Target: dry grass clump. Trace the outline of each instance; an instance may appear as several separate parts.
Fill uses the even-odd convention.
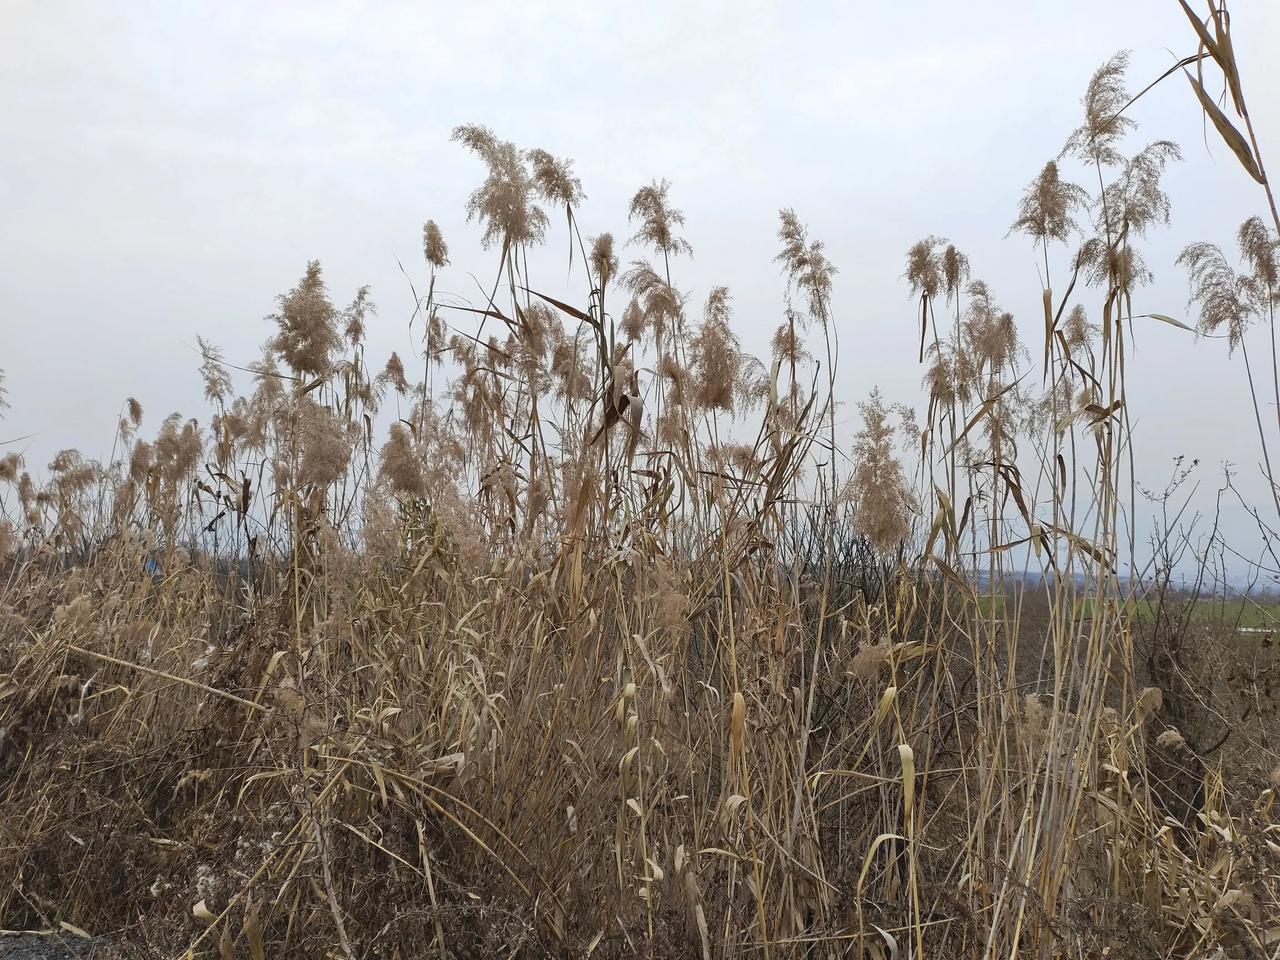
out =
[[[467,203],[499,261],[487,300],[464,309],[435,301],[435,277],[449,266],[448,245],[433,221],[422,231],[428,293],[416,305],[416,362],[366,360],[369,291],[337,308],[314,261],[271,316],[275,330],[244,389],[216,348],[201,341],[209,424],[172,416],[147,440],[138,402],[127,401],[110,463],[63,451],[36,480],[16,452],[0,459],[0,919],[6,927],[114,932],[161,955],[238,957],[599,956],[1262,956],[1276,949],[1269,917],[1280,906],[1275,782],[1218,764],[1185,724],[1187,707],[1135,653],[1130,591],[1115,575],[1133,495],[1123,383],[1143,262],[1133,244],[1169,214],[1159,175],[1176,151],[1161,141],[1130,156],[1123,56],[1090,82],[1084,121],[1062,152],[1100,184],[1090,195],[1050,161],[1026,192],[1015,226],[1040,248],[1046,289],[1030,326],[1017,323],[953,243],[931,236],[908,251],[906,280],[920,307],[920,352],[929,401],[921,421],[872,390],[851,443],[839,441],[833,398],[839,329],[831,304],[836,270],[793,210],[780,213],[783,313],[768,366],[745,354],[733,329],[728,288],[713,287],[697,324],[671,271],[691,250],[667,180],[639,189],[628,212],[646,256],[623,269],[612,233],[578,234],[582,187],[569,162],[466,125],[453,136],[483,162],[486,178]],[[1272,315],[1276,248],[1266,226],[1245,224],[1243,281],[1202,248],[1186,255],[1207,330]],[[566,298],[541,294],[522,254],[552,229],[544,204],[565,211],[581,291]],[[1227,63],[1225,14],[1200,29]],[[1013,577],[1019,556],[1047,575],[1035,585]]]

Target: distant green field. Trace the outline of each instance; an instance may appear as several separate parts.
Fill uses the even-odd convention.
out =
[[[1252,628],[1280,628],[1280,605],[1267,606],[1248,600],[1205,599],[1196,602],[1192,614],[1192,619],[1197,622],[1224,622]],[[1128,602],[1129,612],[1134,619],[1149,622],[1156,618],[1156,608],[1149,600]],[[1076,600],[1075,609],[1077,615],[1085,618],[1092,617],[1095,601],[1092,597]],[[1184,614],[1186,601],[1166,601],[1165,615],[1180,616]]]
[[[1005,599],[1001,596],[993,596],[986,594],[979,594],[976,598],[977,605],[981,615],[987,617],[992,615],[1003,616],[1005,612]]]

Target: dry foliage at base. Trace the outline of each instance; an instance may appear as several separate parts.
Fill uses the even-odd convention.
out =
[[[172,416],[145,442],[141,407],[127,403],[110,464],[63,452],[38,484],[15,453],[0,463],[0,926],[114,933],[130,954],[236,957],[1098,957],[1272,956],[1280,943],[1279,785],[1245,763],[1227,764],[1194,726],[1197,705],[1187,622],[1139,624],[1115,567],[1132,546],[1121,519],[1134,503],[1123,373],[1146,269],[1134,244],[1169,215],[1159,176],[1178,149],[1162,140],[1127,154],[1132,127],[1120,56],[1096,73],[1064,155],[1100,182],[1096,196],[1066,182],[1050,162],[1028,189],[1015,226],[1044,248],[1043,344],[1024,348],[1018,326],[952,243],[927,237],[907,254],[929,402],[920,421],[872,393],[853,442],[841,451],[831,397],[839,351],[833,267],[794,211],[782,211],[779,235],[787,301],[769,365],[741,353],[725,287],[694,311],[672,278],[691,249],[665,180],[639,190],[630,210],[639,259],[625,266],[610,233],[583,240],[576,217],[583,190],[568,162],[467,126],[454,135],[487,169],[467,207],[498,254],[492,295],[478,307],[447,306],[435,294],[450,253],[435,223],[426,224],[414,370],[395,354],[379,371],[364,358],[369,292],[335,307],[314,262],[281,302],[247,396],[215,347],[202,343],[210,427]],[[1208,330],[1227,323],[1235,346],[1249,317],[1273,310],[1274,233],[1252,220],[1242,246],[1256,281],[1232,288],[1209,247],[1187,253]],[[523,256],[564,212],[587,299],[577,305],[539,293]],[[1198,26],[1200,77],[1215,62],[1245,118],[1224,10]],[[1256,147],[1223,135],[1264,185]],[[1024,561],[1046,576],[1013,578]]]

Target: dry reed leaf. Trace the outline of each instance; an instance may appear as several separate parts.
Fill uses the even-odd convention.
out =
[[[572,317],[597,327],[599,326],[598,321],[588,313],[583,312],[561,301],[528,288],[522,287],[527,293],[531,293]]]
[[[211,924],[216,921],[217,917],[206,905],[206,901],[202,899],[194,904],[192,908],[192,914],[196,918]]]
[[[980,421],[991,413],[995,406],[1007,393],[1015,388],[1022,377],[1006,385],[988,397],[977,411],[970,417],[961,433],[944,449],[944,456],[949,456],[957,444],[965,438]]]
[[[1227,80],[1237,114],[1243,115],[1244,107],[1239,74],[1230,39],[1229,33],[1222,29],[1218,17],[1214,17],[1216,36],[1210,34],[1204,23],[1193,11],[1186,0],[1179,0],[1180,5],[1198,36],[1200,43],[1209,53],[1222,70]]]
[[[1242,117],[1246,115],[1241,82],[1230,33],[1226,26],[1227,18],[1224,4],[1219,9],[1214,19],[1215,35],[1217,42],[1217,53],[1215,57],[1224,73],[1236,112]]]
[[[1208,31],[1204,23],[1193,11],[1185,0],[1178,0],[1192,26],[1199,38],[1201,45],[1205,47],[1221,68],[1223,65],[1223,59],[1216,40]]]
[[[939,533],[943,532],[947,517],[945,509],[940,505],[932,520],[924,551],[924,555],[931,555]]]
[[[929,559],[960,592],[962,596],[972,596],[972,589],[968,582],[949,564],[936,554],[931,554]]]
[[[1109,553],[1102,548],[1070,531],[1055,525],[1049,525],[1048,529],[1064,537],[1074,546],[1084,552],[1109,571],[1113,566]]]
[[[905,843],[907,838],[901,834],[893,833],[881,833],[873,841],[869,848],[858,876],[856,887],[857,896],[861,899],[863,887],[866,877],[869,872],[875,856],[881,845],[890,841],[900,841]]]
[[[896,699],[898,690],[897,686],[889,686],[880,697],[874,717],[873,727],[877,729],[888,715]]]
[[[92,935],[80,927],[62,919],[59,923],[59,928],[73,935],[85,940],[93,940]]]
[[[1204,111],[1208,115],[1226,144],[1237,157],[1243,167],[1256,182],[1265,186],[1266,181],[1257,164],[1247,141],[1229,120],[1204,89],[1200,81],[1188,72],[1184,72]]]
[[[220,960],[235,960],[235,952],[233,940],[231,934],[229,922],[223,921],[221,933],[219,937],[217,949]]]
[[[734,693],[732,702],[731,717],[731,741],[733,752],[740,755],[742,748],[745,726],[745,699],[740,691]]]
[[[242,929],[249,946],[251,960],[265,960],[265,946],[263,940],[263,932],[260,917],[260,905],[255,901],[251,901],[245,911],[245,915]]]
[[[1217,901],[1214,905],[1213,909],[1215,913],[1221,913],[1231,909],[1241,903],[1246,898],[1242,890],[1233,888],[1225,892]]]
[[[703,960],[711,960],[711,944],[708,924],[706,918],[704,909],[702,904],[698,903],[694,907],[695,920],[699,934],[700,941]]]
[[[897,940],[892,934],[877,925],[873,924],[871,925],[881,936],[889,948],[890,960],[899,960],[900,950]]]
[[[1172,326],[1195,333],[1194,328],[1181,321],[1167,315],[1158,313],[1151,313],[1138,315],[1140,318],[1144,317],[1156,319]]]
[[[1055,323],[1052,305],[1053,296],[1050,288],[1046,287],[1042,292],[1042,300],[1045,328],[1044,368],[1047,372],[1051,359],[1053,338]]]
[[[913,834],[915,789],[915,775],[914,754],[912,748],[905,743],[898,746],[901,768],[901,780],[903,795],[903,809],[904,829],[909,837]]]

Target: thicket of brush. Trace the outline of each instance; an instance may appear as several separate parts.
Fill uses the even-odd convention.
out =
[[[449,250],[434,223],[424,229],[425,281],[414,320],[422,348],[412,371],[395,355],[380,368],[364,356],[368,292],[335,307],[315,262],[279,304],[263,358],[239,374],[203,342],[209,427],[170,416],[147,442],[139,405],[127,403],[110,463],[60,453],[38,485],[13,453],[0,466],[0,920],[5,927],[110,932],[162,954],[229,957],[740,956],[1272,956],[1279,945],[1280,851],[1268,765],[1230,764],[1172,722],[1191,723],[1190,654],[1160,639],[1190,628],[1131,621],[1116,566],[1136,555],[1125,367],[1146,272],[1137,244],[1170,214],[1160,175],[1178,148],[1161,139],[1135,150],[1121,55],[1089,82],[1084,120],[1059,157],[1097,187],[1073,186],[1050,161],[1027,190],[1014,225],[1043,249],[1044,300],[1021,330],[953,244],[931,236],[908,251],[906,279],[919,300],[920,352],[930,402],[919,421],[872,393],[851,447],[838,436],[832,398],[838,352],[832,265],[793,211],[781,212],[779,238],[787,304],[768,365],[741,353],[724,287],[696,307],[678,287],[683,221],[663,181],[634,195],[629,246],[579,233],[580,185],[568,163],[467,126],[454,133],[487,170],[468,206],[497,262],[492,295],[478,306],[445,305],[435,293]],[[1275,231],[1254,219],[1241,231],[1242,276],[1208,245],[1186,252],[1206,334],[1225,325],[1235,347],[1253,318],[1271,321],[1278,298]],[[1221,8],[1196,25],[1201,51],[1181,64],[1210,117],[1253,176],[1266,187]],[[562,213],[582,294],[574,304],[542,295],[525,262]],[[1206,71],[1219,70],[1245,137],[1203,90]],[[1007,589],[1001,578],[1027,562],[1048,576]],[[1152,677],[1183,683],[1175,712]]]

